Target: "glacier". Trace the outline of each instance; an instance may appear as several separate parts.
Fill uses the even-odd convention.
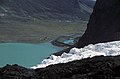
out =
[[[65,52],[60,56],[51,55],[48,59],[44,59],[41,63],[35,66],[31,67],[33,69],[42,68],[46,67],[50,65],[61,63],[65,63],[77,60],[79,60],[87,58],[91,58],[97,56],[115,56],[120,55],[120,41],[111,41],[113,42],[102,43],[94,44],[96,45],[91,44],[87,46],[86,46],[83,48],[72,48],[69,53],[65,53]]]

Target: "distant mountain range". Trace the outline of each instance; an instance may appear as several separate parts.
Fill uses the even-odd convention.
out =
[[[89,17],[92,11],[93,7],[95,3],[95,1],[91,0],[0,0],[0,19],[4,18],[4,19],[8,18],[6,19],[17,18],[33,18],[42,19],[40,20],[44,19],[51,20],[51,19],[64,20],[78,20],[76,19],[88,20]]]

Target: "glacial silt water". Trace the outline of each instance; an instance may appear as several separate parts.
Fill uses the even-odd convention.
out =
[[[49,56],[51,54],[59,50],[57,47],[53,46],[49,43],[34,44],[22,43],[1,43],[0,46],[0,67],[2,67],[6,65],[7,64],[18,64],[22,66],[29,67],[33,66],[39,63],[45,58]]]

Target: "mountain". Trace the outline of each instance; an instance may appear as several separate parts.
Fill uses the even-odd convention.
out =
[[[101,54],[105,52],[107,53],[105,54],[113,54],[113,56],[106,56],[108,57],[102,56],[97,56],[92,58],[88,58],[80,60],[70,62],[66,63],[62,63],[54,65],[51,65],[44,68],[32,69],[25,68],[17,65],[6,65],[5,67],[1,68],[0,69],[0,79],[120,79],[120,54],[119,56],[115,56],[120,53],[119,48],[120,50],[120,40],[119,43],[117,42],[113,44],[114,43],[102,43],[94,45],[90,45],[85,47],[85,51],[83,47],[82,49],[76,51],[72,51],[72,54],[76,53],[74,52],[79,52],[78,55],[81,55],[80,50],[81,52],[82,50],[83,56],[85,52],[90,53],[90,52],[92,53],[96,51],[96,53],[100,53],[101,51]],[[94,10],[89,21],[87,29],[85,33],[81,39],[80,39],[82,45],[80,47],[84,46],[88,44],[94,44],[98,42],[104,42],[108,41],[119,40],[120,34],[120,19],[119,15],[120,11],[120,1],[118,0],[97,0]],[[56,58],[52,58],[50,59],[57,60],[57,58]],[[95,54],[88,55],[90,54],[85,55],[88,56],[94,55]],[[67,56],[65,57],[70,57],[70,55],[66,55]],[[65,58],[66,60],[70,60],[66,58]],[[63,59],[65,56],[62,56]],[[85,38],[86,36],[86,40]],[[112,50],[111,48],[112,46]],[[64,54],[65,55],[65,52]],[[76,58],[76,55],[75,56]]]
[[[80,48],[85,46],[89,44],[94,44],[102,42],[107,42],[111,41],[120,40],[120,15],[119,17],[120,9],[120,1],[118,0],[113,0],[115,1],[111,0],[107,1],[108,0],[102,1],[104,0],[97,0],[97,3],[96,1],[95,7],[92,14],[91,15],[89,22],[87,26],[87,28],[85,32],[81,38],[79,39],[78,46]]]
[[[92,9],[95,3],[95,1],[91,0],[44,0],[46,1],[40,0],[0,0],[0,17],[3,18],[29,18],[46,19],[48,20],[51,19],[68,20],[75,20],[77,19],[88,20],[89,17],[92,11]]]

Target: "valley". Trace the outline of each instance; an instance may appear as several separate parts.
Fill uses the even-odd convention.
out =
[[[84,30],[85,31],[87,24],[86,26],[87,22],[88,21],[71,21],[63,20],[65,21],[57,20],[41,20],[35,19],[37,20],[17,20],[19,21],[11,20],[4,20],[0,21],[0,42],[17,42],[36,43],[40,43],[52,40],[56,38],[61,35],[73,34],[78,33],[83,34]]]

